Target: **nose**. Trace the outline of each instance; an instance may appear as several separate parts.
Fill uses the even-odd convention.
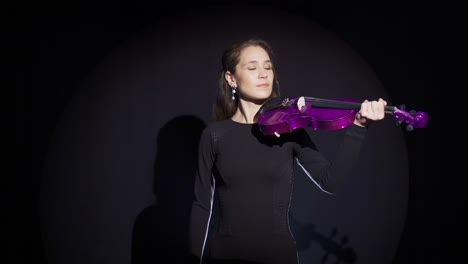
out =
[[[259,72],[259,78],[267,78],[268,76],[267,70],[263,69],[260,69]]]

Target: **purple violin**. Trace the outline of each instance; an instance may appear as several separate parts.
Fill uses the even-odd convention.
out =
[[[278,97],[269,99],[260,109],[257,121],[259,125],[261,132],[266,135],[274,135],[278,136],[283,133],[288,133],[298,128],[311,127],[316,130],[335,130],[344,128],[352,124],[355,118],[355,114],[359,111],[361,104],[352,99],[338,99],[334,100],[301,96],[303,97]],[[428,116],[423,112],[413,110],[409,112],[404,111],[404,104],[399,109],[394,106],[385,106],[385,112],[393,115],[396,121],[397,125],[406,124],[406,130],[411,131],[415,128],[421,128],[425,126],[428,121]]]

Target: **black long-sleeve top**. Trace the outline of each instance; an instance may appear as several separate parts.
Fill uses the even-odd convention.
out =
[[[199,145],[198,169],[195,181],[194,194],[190,223],[190,252],[200,258],[206,251],[207,237],[214,198],[218,198],[219,212],[219,222],[213,236],[210,250],[212,259],[238,259],[266,263],[297,264],[297,253],[293,236],[289,228],[288,214],[293,186],[294,162],[298,163],[322,191],[332,194],[339,183],[353,167],[356,161],[367,129],[353,125],[349,126],[333,160],[328,160],[318,151],[305,129],[297,129],[290,133],[283,134],[279,137],[261,134],[257,124],[244,124],[229,119],[209,124],[202,133]]]

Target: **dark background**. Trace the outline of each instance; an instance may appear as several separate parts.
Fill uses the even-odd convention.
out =
[[[145,5],[141,3],[75,3],[65,4],[46,3],[17,6],[11,20],[12,50],[16,97],[16,141],[17,149],[16,176],[8,186],[7,236],[2,239],[7,245],[7,263],[47,263],[41,240],[38,201],[41,171],[50,138],[60,114],[80,82],[93,67],[123,41],[133,34],[155,23],[161,18],[195,7],[222,4],[222,1],[193,1],[185,4],[178,3],[164,8],[159,4]],[[405,136],[409,157],[410,187],[407,218],[405,227],[394,263],[434,262],[441,263],[449,256],[443,254],[441,249],[446,240],[442,240],[443,228],[441,211],[445,201],[446,185],[440,180],[440,116],[438,104],[440,90],[433,84],[435,60],[448,56],[449,45],[447,36],[455,31],[455,26],[442,16],[435,20],[433,14],[435,8],[431,3],[417,4],[358,4],[331,2],[318,4],[292,0],[288,1],[252,1],[260,5],[268,5],[309,18],[338,35],[359,53],[374,69],[393,101],[418,106],[421,110],[431,114],[428,126],[423,133],[410,133]]]

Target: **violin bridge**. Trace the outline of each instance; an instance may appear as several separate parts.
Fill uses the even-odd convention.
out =
[[[306,107],[305,100],[304,96],[300,96],[302,97],[298,98],[297,103],[298,104],[296,104],[299,111],[303,113],[304,112],[306,111]]]

